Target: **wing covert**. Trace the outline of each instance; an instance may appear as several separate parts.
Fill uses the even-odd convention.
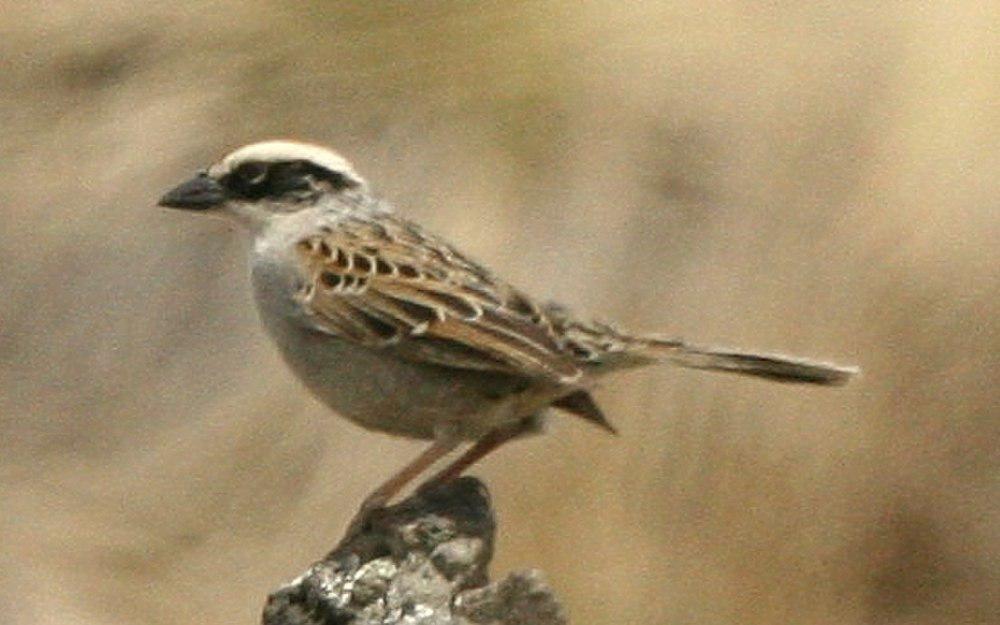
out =
[[[380,214],[377,222],[358,216],[345,216],[295,244],[305,281],[298,298],[317,329],[375,348],[391,349],[404,358],[457,368],[492,371],[571,382],[580,376],[580,369],[572,355],[566,351],[539,308],[520,293],[495,279],[488,271],[443,242],[424,233],[415,225],[390,214]]]

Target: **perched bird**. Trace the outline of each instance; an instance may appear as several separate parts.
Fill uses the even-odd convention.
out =
[[[289,141],[267,141],[242,147],[168,192],[158,203],[162,206],[223,215],[245,226],[252,235],[251,280],[261,320],[293,371],[317,397],[337,413],[368,429],[433,441],[428,449],[371,493],[365,508],[378,507],[464,441],[474,443],[464,454],[431,479],[450,479],[506,441],[538,429],[549,408],[557,408],[614,432],[589,392],[594,381],[608,372],[662,362],[698,369],[730,372],[784,382],[835,385],[846,383],[856,369],[784,356],[696,346],[675,339],[629,333],[607,324],[577,319],[559,305],[535,301],[439,237],[396,213],[388,203],[373,196],[366,182],[342,156],[321,146]]]

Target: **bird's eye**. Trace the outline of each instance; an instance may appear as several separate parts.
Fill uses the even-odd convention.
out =
[[[254,185],[261,183],[266,177],[268,173],[268,168],[265,163],[257,162],[248,162],[240,165],[235,172],[237,176],[247,184]]]

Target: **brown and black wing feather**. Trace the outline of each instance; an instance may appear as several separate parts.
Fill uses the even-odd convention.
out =
[[[442,241],[423,232],[415,225],[392,214],[380,214],[376,221],[360,215],[346,216],[300,241],[297,247],[306,281],[300,296],[305,310],[319,328],[365,345],[394,351],[399,357],[450,367],[500,372],[572,385],[581,375],[581,367],[571,352],[567,351],[547,320],[527,297],[493,277],[489,272]]]

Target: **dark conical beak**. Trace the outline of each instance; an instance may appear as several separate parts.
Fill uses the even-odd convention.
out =
[[[227,199],[225,189],[216,181],[205,173],[201,173],[170,190],[159,200],[158,205],[166,207],[191,210],[205,210],[219,205]]]

